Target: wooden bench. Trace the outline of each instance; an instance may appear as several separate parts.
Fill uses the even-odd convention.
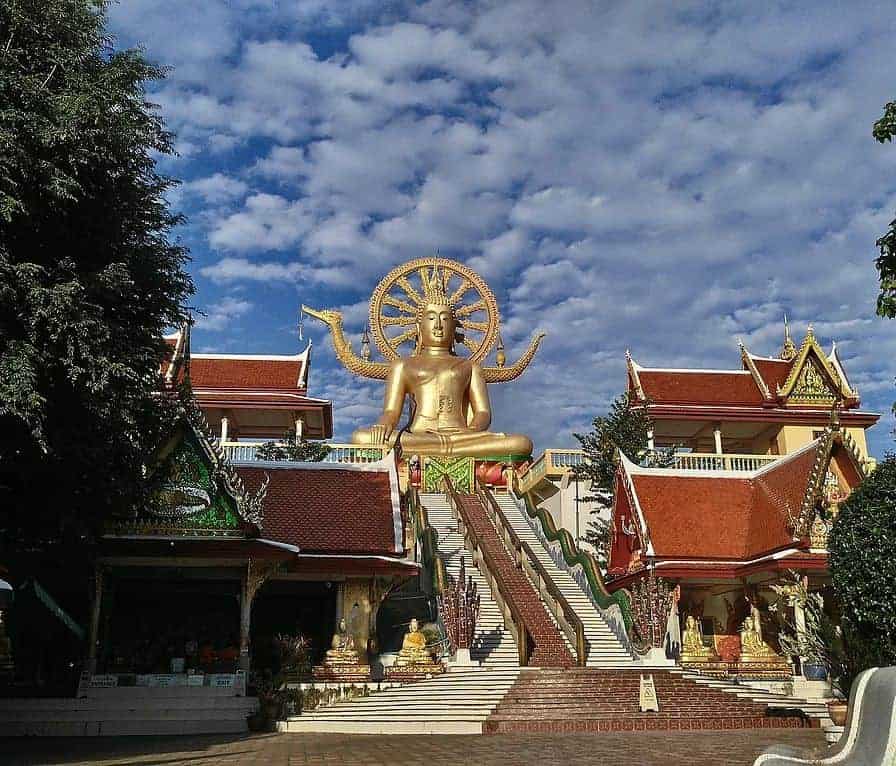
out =
[[[843,734],[838,742],[821,758],[809,758],[800,755],[800,750],[786,746],[775,746],[767,750],[755,760],[754,766],[792,766],[800,764],[808,766],[825,766],[829,764],[840,766],[889,766],[896,763],[896,667],[870,669],[863,672],[855,679],[851,690],[848,716]]]

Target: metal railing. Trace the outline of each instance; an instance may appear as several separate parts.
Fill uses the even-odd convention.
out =
[[[384,448],[340,443],[328,443],[330,450],[321,462],[330,463],[342,463],[363,464],[376,462],[382,459],[384,455]],[[221,448],[228,460],[232,462],[250,462],[257,459],[256,454],[259,447],[267,442],[261,441],[228,441],[219,443]]]

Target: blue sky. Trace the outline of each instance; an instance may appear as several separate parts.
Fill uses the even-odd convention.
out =
[[[492,389],[497,429],[531,434],[538,448],[569,445],[625,386],[624,349],[645,366],[736,368],[739,337],[757,354],[777,354],[786,312],[799,341],[809,321],[826,347],[834,339],[865,408],[886,413],[870,438],[878,456],[892,447],[896,322],[876,318],[875,241],[896,212],[896,148],[875,143],[869,133],[885,102],[896,98],[892,59],[895,20],[889,3],[619,2],[530,1],[393,3],[307,0],[124,0],[110,10],[110,27],[120,46],[141,45],[172,73],[152,94],[176,139],[180,157],[162,162],[164,171],[185,181],[171,200],[190,219],[180,234],[192,252],[199,318],[193,350],[251,353],[293,353],[301,347],[294,331],[299,303],[344,309],[348,332],[360,334],[371,290],[392,265],[435,252],[467,262],[487,278],[498,296],[509,359],[517,357],[536,328],[549,333],[536,362],[518,382]],[[333,400],[337,440],[378,416],[380,386],[353,378],[338,367],[322,327],[305,322],[315,345],[310,390]]]

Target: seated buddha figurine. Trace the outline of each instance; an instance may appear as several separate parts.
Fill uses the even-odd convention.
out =
[[[716,657],[715,652],[710,648],[703,644],[703,637],[695,617],[691,615],[686,617],[685,628],[682,637],[682,644],[681,659],[684,661],[705,661]]]
[[[770,657],[777,656],[773,649],[763,641],[761,633],[761,627],[758,623],[758,619],[748,615],[745,619],[740,632],[741,644],[741,661],[748,661],[755,659],[765,659]]]
[[[355,649],[353,636],[348,632],[345,619],[344,618],[339,621],[337,632],[333,635],[331,643],[331,649],[327,650],[324,662],[325,665],[359,665],[360,661],[358,653]]]
[[[409,630],[405,635],[403,639],[402,646],[395,663],[398,666],[425,664],[432,664],[432,657],[426,649],[426,640],[425,636],[419,629],[419,621],[415,618],[410,621]]]
[[[503,455],[531,455],[532,443],[527,436],[488,431],[492,417],[486,381],[479,363],[457,355],[454,348],[458,330],[458,316],[439,284],[433,284],[427,292],[426,299],[416,311],[417,345],[413,355],[391,362],[387,380],[383,413],[375,425],[353,432],[352,443],[392,447],[398,439],[397,429],[405,398],[410,395],[416,404],[410,427],[400,435],[400,444],[406,454],[472,457]]]

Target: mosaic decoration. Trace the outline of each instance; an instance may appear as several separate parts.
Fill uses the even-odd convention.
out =
[[[796,401],[826,404],[831,405],[835,400],[835,396],[822,374],[813,361],[807,360],[794,386],[789,398]]]
[[[160,485],[152,497],[146,511],[148,517],[156,519],[161,523],[185,529],[200,528],[227,530],[239,528],[239,519],[236,500],[225,492],[221,491],[214,468],[205,455],[192,429],[186,429],[180,442],[155,470],[161,478]]]
[[[474,490],[475,482],[475,461],[473,457],[451,458],[443,458],[435,456],[429,456],[424,459],[423,474],[423,492],[439,492],[442,488],[441,484],[444,477],[448,477],[456,491],[462,493],[470,493]]]

